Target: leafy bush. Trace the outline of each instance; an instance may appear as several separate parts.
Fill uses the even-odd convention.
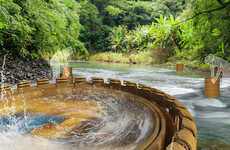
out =
[[[0,50],[2,54],[9,53],[14,56],[18,56],[19,55],[23,57],[28,56],[38,57],[40,55],[51,55],[58,51],[63,49],[70,48],[76,53],[78,53],[79,49],[87,54],[86,50],[83,44],[78,40],[79,32],[82,27],[79,22],[79,13],[80,3],[70,0],[51,0],[47,1],[41,0],[23,0],[18,1],[10,0],[1,0],[0,19]]]

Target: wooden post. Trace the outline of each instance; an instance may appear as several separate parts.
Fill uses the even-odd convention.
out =
[[[71,78],[72,78],[72,67],[63,67],[62,72],[62,78],[68,78],[66,79]]]
[[[182,64],[177,64],[176,67],[177,72],[183,72],[184,65]]]
[[[217,79],[216,82],[214,82],[213,84],[212,79],[215,80],[214,78],[210,77],[209,78],[205,78],[205,97],[210,98],[216,98],[220,96],[220,78]]]

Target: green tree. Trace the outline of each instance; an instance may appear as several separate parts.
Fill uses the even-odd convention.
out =
[[[211,53],[221,57],[230,61],[230,44],[229,46],[230,40],[230,20],[229,22],[230,16],[230,1],[228,0],[209,0],[205,1],[194,1],[193,4],[193,15],[192,19],[194,20],[194,25],[195,31],[194,36],[196,39],[196,45],[198,45],[198,52],[202,59],[206,56]]]
[[[90,52],[97,51],[104,51],[108,48],[110,44],[108,38],[107,38],[110,31],[110,28],[105,25],[102,24],[102,18],[99,14],[99,10],[98,9],[95,5],[91,3],[87,3],[81,7],[80,16],[80,22],[82,26],[83,24],[83,28],[81,29],[80,40],[85,43],[86,47]]]
[[[1,0],[0,19],[0,38],[1,48],[0,46],[1,53],[9,53],[15,56],[21,56],[23,57],[28,56],[39,57],[39,55],[45,53],[52,54],[58,51],[66,49],[71,49],[77,54],[88,55],[83,43],[82,44],[78,39],[80,31],[82,27],[79,22],[79,13],[80,3],[70,0],[19,0],[15,1],[11,0]]]

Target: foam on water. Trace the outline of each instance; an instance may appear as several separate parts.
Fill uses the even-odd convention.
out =
[[[17,132],[13,132],[10,131],[6,132],[0,133],[0,150],[65,150],[65,146],[62,144],[52,141],[46,139],[24,134]]]
[[[67,146],[64,142],[60,142],[44,139],[46,138],[42,138],[35,136],[33,136],[16,132],[14,132],[8,131],[10,132],[2,133],[0,135],[0,150],[112,150],[110,149],[117,150],[137,150],[135,149],[139,146],[135,144],[121,147],[117,147],[106,145],[108,146],[98,147],[92,147],[88,148],[86,147],[82,148],[78,148],[68,145]]]
[[[221,79],[221,86],[220,84],[221,88],[223,88],[230,87],[230,78],[225,78]]]
[[[177,95],[182,94],[195,92],[195,90],[191,88],[187,88],[177,87],[173,86],[175,87],[171,87],[170,89],[167,87],[155,87],[171,95]]]
[[[159,68],[161,69],[158,69],[154,72],[162,73],[175,72],[175,71],[167,69]]]
[[[21,114],[15,114],[17,115],[13,115],[5,116],[0,118],[0,126],[1,130],[0,133],[11,131],[14,131],[20,133],[25,133],[35,128],[51,123],[58,123],[63,121],[66,119],[63,117],[52,116],[38,115],[27,115],[27,117],[25,117]]]
[[[196,116],[198,118],[211,119],[215,119],[222,118],[223,120],[228,119],[230,118],[230,114],[226,112],[208,112],[204,113],[204,112]]]
[[[220,99],[206,99],[203,92],[204,86],[204,76],[198,78],[189,76],[189,74],[185,75],[176,74],[174,70],[163,69],[159,68],[145,68],[147,67],[142,65],[140,69],[134,66],[125,65],[123,68],[120,64],[118,67],[115,64],[109,65],[107,63],[105,68],[104,64],[98,64],[96,67],[91,65],[90,63],[86,65],[77,63],[73,68],[73,72],[74,76],[85,76],[88,78],[92,77],[115,78],[123,80],[128,80],[145,84],[161,90],[169,94],[174,96],[180,100],[188,109],[196,119],[196,123],[198,130],[198,134],[201,141],[205,137],[210,137],[216,140],[229,142],[230,136],[229,127],[230,121],[230,109],[229,111],[230,103],[229,98],[230,86],[230,78],[226,78],[222,79],[221,84],[221,95]],[[124,150],[124,149],[133,150],[137,149],[138,144],[134,143],[133,145],[127,145],[121,148],[119,147],[114,147],[114,145],[104,145],[101,147],[98,145],[94,147],[83,147],[79,148],[68,147],[65,140],[63,141],[51,141],[44,139],[40,141],[40,138],[34,137],[27,135],[19,133],[12,133],[12,136],[7,134],[0,134],[0,143],[6,143],[3,141],[11,139],[17,144],[26,144],[20,148],[22,149],[17,149],[9,145],[3,149],[0,145],[0,150],[25,150],[29,149],[38,150],[64,150],[62,149],[69,150]],[[148,132],[146,128],[150,122],[148,119],[139,122],[138,129],[142,129],[139,138],[144,137],[144,134]],[[114,119],[107,122],[108,124],[103,126],[104,128],[100,130],[108,132],[112,129],[107,125],[113,126]],[[30,145],[30,141],[36,141],[36,144],[34,144],[29,148],[25,146]],[[119,124],[119,122],[126,121],[122,119],[117,119],[119,125],[128,125],[124,123]],[[47,145],[42,149],[39,143],[46,143]],[[113,103],[106,105],[109,107],[113,107]],[[222,128],[224,124],[228,124],[226,128]],[[214,134],[206,134],[206,130]],[[108,139],[112,140],[114,138],[108,138],[106,142],[110,143]],[[133,118],[131,117],[122,116],[127,119]],[[120,130],[115,134],[122,133],[122,130]],[[20,143],[20,139],[25,142]],[[88,136],[84,135],[88,138],[93,138]],[[120,68],[115,70],[114,67]],[[127,130],[122,126],[123,130]],[[91,134],[95,136],[95,133],[91,133]]]
[[[65,114],[70,112],[70,116],[64,116],[68,118],[71,117],[71,111],[84,112],[83,114],[89,114],[93,112],[85,110],[76,110],[76,108],[72,108],[68,109],[69,107],[63,110],[64,107],[59,108],[59,106],[64,105],[68,101],[77,101],[79,100],[84,103],[82,106],[87,106],[90,101],[96,102],[97,106],[100,110],[101,113],[78,124],[68,131],[69,132],[68,136],[56,138],[50,140],[30,134],[32,130],[33,130],[49,123],[58,123],[64,121],[62,118],[57,117],[37,115],[38,116],[30,116],[25,106],[25,114],[5,116],[0,119],[0,127],[2,127],[2,131],[0,133],[0,150],[27,150],[31,149],[36,150],[109,150],[113,149],[116,150],[123,150],[127,149],[132,150],[139,150],[140,148],[151,135],[154,130],[154,121],[153,114],[150,108],[139,102],[135,101],[136,97],[134,96],[130,96],[121,92],[115,94],[110,91],[103,90],[102,92],[96,93],[93,89],[85,93],[79,93],[75,95],[55,95],[47,97],[40,97],[27,102],[33,101],[37,104],[47,102],[46,105],[55,105],[57,110],[53,111],[59,114]],[[61,126],[57,127],[61,129]]]
[[[29,135],[23,134],[16,132],[7,132],[3,134],[2,132],[0,135],[0,150],[112,150],[110,149],[117,150],[134,150],[138,147],[137,146],[136,144],[130,145],[125,146],[121,148],[112,146],[94,147],[86,148],[88,147],[82,148],[78,148],[67,145],[63,142],[59,142],[50,140],[47,140],[47,139]]]
[[[75,135],[72,137],[65,139],[66,142],[70,143],[76,147],[80,148],[95,147],[103,149],[107,149],[108,145],[109,145],[116,149],[125,149],[124,147],[125,145],[133,147],[134,149],[138,149],[138,146],[141,146],[141,144],[152,131],[153,125],[153,120],[149,115],[149,110],[144,107],[140,109],[137,106],[133,101],[127,102],[122,95],[118,96],[111,93],[105,93],[101,95],[86,94],[88,95],[73,95],[74,99],[93,100],[91,99],[104,103],[104,111],[105,109],[104,115],[99,118],[96,123],[92,122],[90,124],[97,124],[96,126],[94,125],[92,129],[90,129],[88,133],[85,133],[80,136]]]
[[[222,123],[230,125],[230,119],[221,119],[220,122],[222,122]]]
[[[82,64],[75,64],[75,69],[81,69],[85,76],[94,76],[94,74],[87,69],[94,70],[103,68],[103,71],[101,73],[101,77],[112,78],[117,78],[123,80],[130,80],[134,82],[137,82],[154,87],[174,96],[184,104],[189,110],[195,118],[197,120],[196,124],[198,129],[198,133],[202,138],[206,136],[205,129],[212,129],[212,132],[217,132],[212,136],[217,135],[225,135],[224,138],[219,136],[213,137],[211,138],[223,141],[230,141],[230,134],[229,130],[216,130],[217,128],[221,128],[223,124],[229,124],[230,116],[230,100],[230,78],[223,78],[221,81],[221,97],[218,99],[209,99],[205,98],[204,93],[204,78],[207,77],[205,74],[197,74],[194,72],[186,72],[186,70],[182,73],[176,73],[175,70],[163,69],[162,68],[141,66],[137,67],[137,65],[130,66],[124,65],[119,65],[120,70],[116,70],[110,69],[118,66],[115,64],[107,64],[99,63],[96,67],[92,67],[88,64],[88,68],[83,67]],[[209,121],[214,122],[210,125]],[[78,75],[78,72],[75,72],[75,75]],[[110,71],[106,73],[104,70]]]
[[[76,74],[78,76],[83,76],[87,78],[88,79],[90,79],[92,77],[102,77],[106,79],[107,78],[117,78],[115,77],[119,76],[119,72],[115,72],[107,70],[101,69],[87,69],[87,72],[85,72],[85,69],[73,69],[73,74]]]
[[[204,107],[214,107],[223,108],[227,107],[227,104],[224,103],[218,99],[212,98],[203,98],[205,99],[197,100],[196,101],[194,104],[194,105]]]

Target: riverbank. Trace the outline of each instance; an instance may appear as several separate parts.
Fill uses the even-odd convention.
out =
[[[133,64],[152,64],[154,61],[152,57],[151,56],[151,52],[145,51],[141,52],[132,52],[124,54],[123,53],[107,52],[102,53],[98,53],[89,57],[89,61],[96,61],[111,62],[116,63]]]
[[[199,60],[190,60],[184,59],[170,58],[168,62],[163,63],[159,64],[150,51],[147,51],[143,52],[137,52],[125,54],[121,53],[108,52],[100,53],[93,55],[89,57],[89,61],[95,61],[113,63],[132,64],[140,64],[151,65],[159,67],[164,66],[174,67],[177,64],[184,64],[184,66],[190,70],[194,71],[199,72],[209,73],[210,71],[209,66],[206,64],[200,63]]]
[[[3,56],[1,56],[0,59],[1,69],[0,73],[1,73],[0,83],[11,84],[16,84],[16,83],[28,80],[32,81],[35,80],[45,78],[51,78],[52,76],[50,66],[46,60],[42,58],[38,59],[24,58],[19,58],[5,57],[5,61]]]
[[[3,64],[4,57],[0,55],[0,62],[1,66],[0,67],[3,74],[2,74],[0,79],[0,83],[1,83],[3,79],[3,82],[9,84],[14,84],[22,81],[29,80],[31,81],[43,78],[52,78],[52,76],[51,67],[49,66],[48,59],[41,58],[39,59],[23,58],[25,59],[19,58],[6,58],[4,66]],[[90,57],[89,61],[94,61],[111,63],[128,64],[137,64],[150,65],[156,67],[163,67],[175,69],[176,64],[181,63],[185,65],[185,69],[188,70],[196,72],[210,74],[209,66],[205,64],[201,64],[197,61],[181,60],[171,59],[166,63],[161,63],[163,64],[156,63],[153,57],[152,56],[151,52],[147,52],[131,53],[127,54],[108,52],[104,52],[106,53],[99,53],[94,55]],[[230,77],[230,73],[229,71],[225,71],[224,73],[224,77]]]

